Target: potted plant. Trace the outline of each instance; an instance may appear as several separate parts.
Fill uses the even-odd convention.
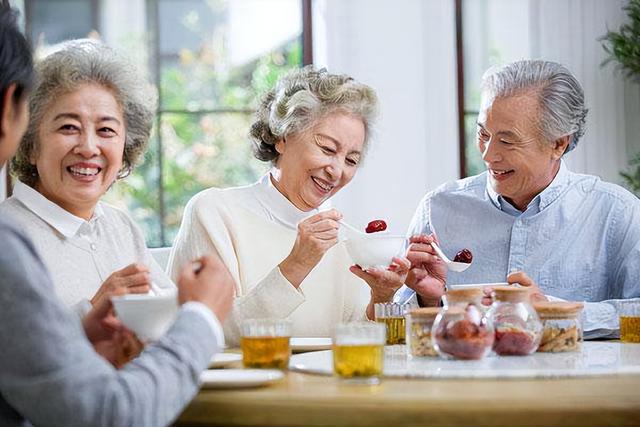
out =
[[[630,0],[624,8],[630,21],[621,26],[618,31],[609,31],[600,39],[603,43],[603,48],[607,52],[608,56],[603,65],[613,61],[617,62],[616,68],[629,80],[636,83],[640,83],[640,0]],[[640,196],[640,153],[638,153],[630,163],[631,169],[630,173],[622,172],[620,173],[630,189]]]

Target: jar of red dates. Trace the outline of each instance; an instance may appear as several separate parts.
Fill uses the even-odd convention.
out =
[[[529,300],[529,288],[514,285],[493,288],[493,302],[487,313],[493,324],[495,331],[495,339],[493,349],[497,355],[528,355],[536,351],[540,342],[542,331],[542,324],[538,315]]]
[[[478,360],[486,356],[491,350],[494,340],[494,330],[490,320],[486,316],[482,307],[481,301],[483,294],[481,288],[467,288],[448,291],[443,298],[444,306],[436,318],[432,330],[432,338],[434,347],[440,356],[447,358]]]

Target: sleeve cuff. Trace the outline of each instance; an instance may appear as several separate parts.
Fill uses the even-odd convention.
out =
[[[190,301],[183,304],[182,307],[183,310],[198,313],[205,319],[207,323],[210,327],[216,339],[217,344],[219,349],[225,348],[225,340],[223,330],[221,325],[219,321],[212,311],[204,304],[196,301]]]

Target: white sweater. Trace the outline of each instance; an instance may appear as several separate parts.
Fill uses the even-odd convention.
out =
[[[56,293],[65,304],[74,308],[80,315],[84,315],[91,307],[90,300],[105,280],[115,271],[121,269],[134,262],[140,263],[149,267],[152,281],[152,290],[157,293],[174,292],[176,288],[164,271],[155,261],[146,247],[143,235],[127,214],[102,202],[97,204],[93,217],[88,221],[75,216],[47,199],[35,190],[17,181],[13,196],[0,204],[0,215],[4,218],[10,218],[15,224],[19,224],[32,241],[52,276]]]
[[[352,263],[343,243],[339,243],[330,249],[297,289],[281,274],[278,265],[292,250],[297,234],[297,222],[318,212],[301,212],[272,185],[268,173],[258,182],[250,186],[225,189],[212,188],[195,195],[188,204],[169,261],[169,275],[175,279],[184,262],[215,251],[220,255],[236,282],[236,297],[231,315],[224,324],[225,339],[233,345],[239,342],[239,326],[242,319],[259,318],[289,318],[293,324],[292,336],[307,337],[332,336],[335,325],[342,321],[366,319],[366,307],[370,298],[370,287],[348,270]]]

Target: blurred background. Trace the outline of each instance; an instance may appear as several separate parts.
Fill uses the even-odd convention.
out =
[[[158,90],[159,102],[153,137],[143,165],[109,191],[107,201],[128,210],[142,228],[151,247],[170,246],[179,226],[185,204],[193,194],[209,186],[224,187],[253,183],[269,167],[252,158],[247,134],[259,97],[286,71],[311,63],[338,73],[346,73],[376,88],[381,101],[381,117],[375,129],[370,152],[354,181],[334,197],[334,204],[351,224],[364,226],[370,219],[384,218],[393,232],[404,233],[421,197],[444,182],[484,171],[475,140],[480,77],[489,66],[524,58],[541,58],[561,62],[574,72],[584,87],[589,110],[586,136],[565,159],[573,171],[593,174],[633,189],[640,143],[640,86],[637,73],[626,78],[615,60],[603,65],[608,56],[606,34],[632,22],[627,8],[638,0],[395,0],[392,6],[388,0],[18,0],[10,2],[22,12],[22,23],[37,55],[41,56],[62,40],[85,37],[98,38],[125,52],[145,71]],[[0,200],[11,192],[4,170],[0,175]]]

